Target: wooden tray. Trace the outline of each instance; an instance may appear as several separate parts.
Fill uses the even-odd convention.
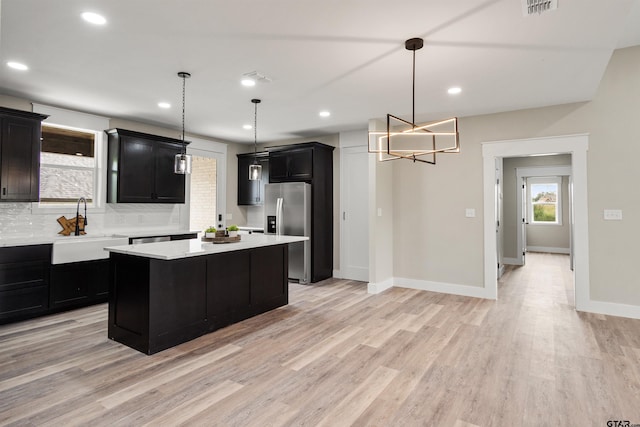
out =
[[[218,237],[210,238],[202,237],[202,241],[210,242],[218,244],[223,243],[232,243],[241,241],[241,237],[239,234],[238,236],[232,237]]]

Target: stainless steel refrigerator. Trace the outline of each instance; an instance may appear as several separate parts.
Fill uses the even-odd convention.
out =
[[[289,183],[265,184],[265,233],[278,235],[311,236],[311,185],[303,182],[293,182]],[[310,240],[289,244],[289,280],[296,280],[300,283],[308,283],[311,275],[311,247]]]

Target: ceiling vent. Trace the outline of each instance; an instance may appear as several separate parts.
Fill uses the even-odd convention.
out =
[[[524,17],[533,15],[540,14],[547,11],[557,9],[558,4],[558,0],[522,0],[522,9]]]
[[[253,72],[246,73],[242,75],[244,79],[245,78],[251,79],[257,82],[265,83],[269,83],[273,80],[272,79],[262,74],[257,71],[251,71]]]

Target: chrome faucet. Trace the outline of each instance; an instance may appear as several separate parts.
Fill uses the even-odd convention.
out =
[[[81,231],[85,231],[84,230],[88,222],[87,221],[87,203],[85,198],[81,196],[78,200],[77,204],[76,217],[76,222],[74,235],[79,236]],[[84,220],[82,229],[80,229],[79,208],[80,202],[84,202]]]

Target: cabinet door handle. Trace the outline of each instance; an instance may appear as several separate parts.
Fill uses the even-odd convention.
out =
[[[2,194],[3,196],[6,195],[7,191],[6,193],[6,187],[3,187],[2,190]]]

